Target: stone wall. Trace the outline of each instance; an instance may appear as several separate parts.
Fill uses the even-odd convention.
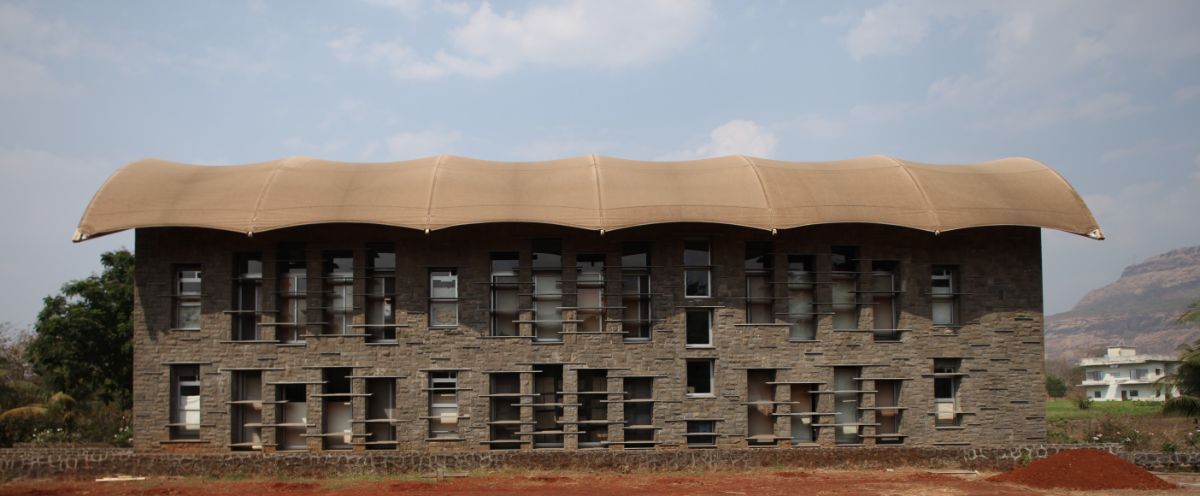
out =
[[[172,454],[139,452],[127,449],[0,449],[0,475],[4,480],[48,478],[86,479],[117,474],[141,476],[267,477],[331,477],[364,475],[431,474],[440,469],[453,472],[513,469],[521,470],[624,471],[693,471],[742,470],[758,468],[833,468],[877,470],[892,468],[937,469],[971,469],[983,471],[1007,471],[1025,459],[1037,460],[1061,451],[1085,447],[1080,445],[1032,445],[1000,447],[878,447],[874,448],[736,449],[692,451],[610,451],[552,452],[522,451],[431,454],[391,451],[356,453],[315,452],[311,453],[216,453]],[[1200,454],[1121,453],[1118,445],[1085,446],[1110,451],[1155,470],[1200,471]]]
[[[990,227],[939,234],[878,225],[828,225],[769,232],[726,226],[685,224],[626,229],[604,234],[542,225],[473,225],[429,233],[375,226],[347,225],[314,226],[245,235],[201,229],[139,229],[136,234],[136,304],[134,312],[134,447],[141,452],[230,452],[232,378],[237,371],[258,370],[263,374],[262,443],[265,452],[276,446],[276,411],[270,405],[280,384],[304,384],[308,392],[307,452],[322,452],[321,380],[323,367],[353,367],[354,450],[366,450],[367,377],[395,381],[395,450],[420,453],[469,453],[489,450],[489,376],[498,370],[521,373],[521,420],[527,433],[533,424],[532,370],[540,364],[563,364],[563,448],[577,449],[577,370],[604,369],[608,373],[607,449],[621,450],[624,439],[623,379],[652,377],[655,450],[686,450],[686,419],[711,419],[716,422],[719,449],[748,448],[747,374],[754,370],[771,370],[779,386],[773,390],[774,438],[777,448],[791,448],[792,426],[813,412],[820,415],[816,446],[834,446],[837,421],[832,394],[834,367],[859,367],[862,446],[875,446],[874,378],[900,382],[899,424],[904,446],[1022,445],[1045,442],[1040,236],[1037,228]],[[322,251],[352,249],[355,256],[355,324],[362,324],[366,244],[392,242],[397,250],[396,304],[399,327],[395,344],[366,343],[362,335],[313,335],[301,346],[278,344],[269,325],[276,315],[267,311],[260,342],[231,341],[234,254],[252,252],[262,254],[264,309],[276,309],[276,255],[282,243],[303,243],[310,281],[309,308],[322,306]],[[831,315],[818,315],[815,341],[790,341],[785,317],[766,324],[746,324],[746,276],[743,265],[747,241],[768,241],[773,245],[775,314],[787,314],[787,255],[811,255],[816,263],[816,302],[831,302],[831,247],[857,246],[856,270],[869,273],[874,259],[897,262],[901,339],[893,342],[874,340],[872,304],[859,306],[857,329],[835,329]],[[531,241],[546,238],[562,240],[565,333],[562,343],[536,343],[531,323],[520,323],[520,337],[489,337],[490,252],[519,252],[522,281],[530,281]],[[625,343],[618,316],[599,334],[573,334],[575,257],[580,254],[604,254],[609,293],[620,292],[622,245],[630,240],[651,243],[652,340]],[[201,424],[199,440],[174,440],[169,437],[170,373],[172,364],[197,364],[201,375]],[[460,435],[455,439],[428,441],[429,372],[455,369],[459,374]],[[172,271],[181,264],[198,264],[204,273],[201,330],[172,330]],[[452,328],[428,327],[429,269],[454,266],[459,274],[459,325]],[[959,267],[960,325],[948,329],[931,325],[931,265]],[[959,426],[935,426],[933,362],[937,358],[960,358]],[[692,299],[683,297],[683,239],[708,238],[712,247],[712,298]],[[703,397],[686,396],[684,370],[687,359],[715,360],[714,395]],[[713,311],[713,347],[685,347],[685,313],[690,307]],[[816,408],[791,404],[791,384],[817,384]],[[681,459],[725,456],[687,453]],[[531,434],[524,434],[522,450],[530,450]],[[531,308],[530,295],[524,295],[520,307]]]

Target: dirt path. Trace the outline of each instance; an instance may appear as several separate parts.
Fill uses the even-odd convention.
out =
[[[143,481],[101,483],[57,481],[23,481],[0,485],[0,496],[32,495],[95,496],[125,495],[148,496],[223,496],[246,495],[279,496],[461,496],[469,495],[574,496],[595,496],[605,494],[671,496],[698,495],[764,496],[825,495],[993,495],[998,496],[1079,494],[1126,495],[1161,494],[1154,491],[1108,491],[1083,493],[1034,489],[1021,486],[985,481],[985,476],[936,474],[917,471],[757,471],[743,472],[643,474],[601,474],[548,472],[484,474],[438,482],[430,480],[364,480],[344,479],[289,481],[239,481],[196,479],[154,479]],[[1200,495],[1200,488],[1193,487],[1170,491],[1174,495]]]

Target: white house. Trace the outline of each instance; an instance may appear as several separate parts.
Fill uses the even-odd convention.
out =
[[[1137,355],[1135,347],[1114,346],[1107,348],[1105,356],[1096,358],[1084,358],[1079,363],[1085,370],[1085,377],[1081,385],[1086,389],[1086,395],[1096,401],[1126,400],[1145,401],[1164,401],[1168,393],[1173,396],[1178,394],[1177,390],[1167,391],[1155,382],[1178,367],[1179,360],[1174,357],[1166,355]]]

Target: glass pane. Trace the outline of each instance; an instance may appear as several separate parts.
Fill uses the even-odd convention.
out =
[[[372,250],[369,254],[369,258],[371,261],[371,269],[374,271],[394,271],[396,266],[396,256],[394,251],[378,251]]]
[[[434,326],[450,326],[457,325],[457,311],[458,307],[457,302],[431,302],[430,307],[430,324]]]
[[[621,263],[623,267],[644,267],[650,265],[649,243],[635,242],[633,243],[625,243],[623,247],[623,253]]]
[[[712,394],[712,362],[707,360],[691,360],[687,362],[687,394]]]
[[[772,267],[772,263],[770,255],[771,249],[771,242],[747,242],[746,247],[746,255],[744,263],[745,270],[767,270]]]
[[[708,270],[689,270],[685,272],[685,296],[692,296],[705,297],[710,296],[709,279],[710,274]]]
[[[177,327],[184,329],[200,329],[201,313],[199,302],[180,302],[178,309],[178,320]]]
[[[430,272],[431,284],[431,298],[457,298],[457,276],[456,271],[450,270],[438,270]]]
[[[687,311],[686,316],[686,344],[693,345],[707,345],[711,344],[711,311]]]
[[[937,299],[933,301],[932,310],[932,322],[936,325],[950,325],[954,324],[954,301],[947,299]]]
[[[684,257],[683,264],[686,266],[704,266],[710,264],[710,253],[709,242],[706,240],[687,240],[684,244]]]
[[[558,240],[534,240],[532,252],[532,266],[535,268],[561,268],[562,264],[561,249],[561,242]]]

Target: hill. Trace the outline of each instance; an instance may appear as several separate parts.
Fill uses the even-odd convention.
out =
[[[1047,360],[1070,359],[1096,354],[1108,345],[1120,343],[1137,347],[1141,353],[1173,353],[1176,346],[1200,338],[1200,329],[1180,325],[1175,320],[1194,301],[1200,299],[1200,246],[1173,250],[1127,267],[1116,282],[1090,292],[1070,311],[1046,317],[1045,337]]]

